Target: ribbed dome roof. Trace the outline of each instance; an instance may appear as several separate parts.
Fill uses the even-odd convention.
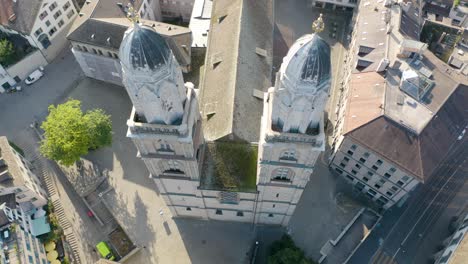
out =
[[[324,84],[329,82],[331,74],[330,51],[329,45],[321,38],[315,34],[310,35],[306,35],[297,40],[290,49],[284,60],[281,71],[286,75],[289,80],[308,83],[307,87],[317,87],[319,88]],[[305,87],[302,84],[301,87]]]
[[[171,55],[171,51],[164,38],[152,29],[152,28],[135,24],[134,28],[130,29],[128,33],[125,35],[120,47],[120,58],[121,62],[127,69],[131,69],[145,71],[153,71],[168,63]]]

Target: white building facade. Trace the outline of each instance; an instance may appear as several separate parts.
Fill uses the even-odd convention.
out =
[[[330,48],[317,34],[303,36],[294,43],[284,59],[276,79],[275,87],[270,89],[265,98],[259,146],[258,177],[258,189],[259,193],[257,218],[259,223],[266,223],[286,225],[291,217],[306,185],[312,173],[319,154],[325,149],[325,133],[323,127],[323,116],[330,86]]]
[[[328,96],[330,73],[330,50],[328,45],[316,35],[306,35],[295,43],[285,58],[275,86],[266,95],[263,114],[260,140],[258,144],[231,142],[205,142],[203,135],[197,99],[198,92],[191,83],[184,84],[181,70],[174,56],[163,38],[150,27],[135,24],[124,36],[119,55],[122,66],[123,81],[134,107],[127,123],[128,128],[127,136],[132,139],[138,150],[138,156],[143,159],[162,196],[174,217],[193,217],[198,218],[280,225],[286,226],[293,213],[312,172],[319,154],[324,150],[325,136],[323,126],[323,112]],[[218,188],[206,183],[210,172],[209,151],[214,145],[242,149],[258,149],[258,158],[255,190]]]
[[[0,30],[8,34],[19,34],[27,39],[31,46],[38,48],[47,61],[51,61],[65,48],[67,43],[65,37],[62,32],[66,32],[70,23],[74,20],[77,15],[77,10],[72,1],[73,0],[47,0],[36,3],[29,3],[26,1],[12,1],[13,10],[25,10],[29,9],[29,13],[13,13],[8,15],[14,17],[6,24],[0,25]]]
[[[8,89],[16,84],[16,82],[3,67],[4,66],[0,65],[0,93],[3,93]]]
[[[0,187],[0,200],[6,199],[10,202],[5,202],[0,205],[0,209],[4,211],[9,220],[17,222],[22,230],[31,234],[37,236],[50,232],[50,227],[46,220],[47,219],[46,212],[42,209],[47,203],[47,196],[46,191],[42,188],[39,178],[30,170],[30,164],[23,156],[10,146],[6,137],[0,137],[0,148],[1,152],[0,159],[0,176],[1,180]]]

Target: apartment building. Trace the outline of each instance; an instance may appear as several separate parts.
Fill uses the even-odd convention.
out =
[[[436,21],[447,25],[456,26],[462,28],[468,28],[468,2],[464,0],[459,1],[449,0],[430,0],[428,1],[423,1],[422,6],[423,16],[427,19],[432,21]]]
[[[47,215],[43,208],[47,203],[46,199],[47,195],[45,191],[41,186],[40,181],[36,175],[30,169],[31,164],[19,153],[10,145],[6,137],[0,137],[0,148],[1,152],[0,157],[0,207],[11,222],[17,222],[21,229],[29,233],[34,236],[38,236],[50,232],[50,227],[47,221]]]
[[[16,84],[16,82],[9,74],[1,64],[0,66],[0,93],[3,93],[8,89]]]
[[[331,168],[350,182],[354,188],[385,209],[398,202],[418,184],[426,182],[443,159],[467,124],[468,117],[464,106],[468,97],[468,78],[460,72],[456,71],[437,58],[428,50],[426,44],[407,38],[400,28],[402,11],[400,6],[385,6],[383,2],[368,2],[360,4],[355,23],[344,79],[343,91],[340,96],[332,146],[333,152],[330,162]]]
[[[1,263],[18,264],[24,263],[39,264],[46,264],[50,262],[47,259],[46,252],[41,241],[29,233],[19,228],[17,224],[7,219],[2,210],[0,212],[0,247],[1,245],[0,255]]]
[[[191,60],[191,31],[187,28],[155,21],[161,19],[159,5],[157,0],[132,1],[125,0],[117,3],[112,0],[97,0],[86,2],[82,8],[79,16],[71,27],[67,37],[70,41],[72,45],[72,51],[76,59],[86,76],[103,81],[119,85],[122,85],[122,75],[118,51],[125,32],[132,23],[126,17],[132,2],[136,12],[140,17],[140,22],[153,28],[164,37],[172,50],[179,64],[182,68],[183,72],[189,72]]]
[[[0,0],[0,31],[9,34],[18,34],[27,39],[31,46],[35,47],[40,50],[40,53],[48,63],[55,58],[66,46],[67,42],[64,35],[68,30],[69,26],[73,21],[77,15],[77,10],[72,1],[73,0],[48,0],[38,1],[16,0]]]
[[[468,235],[467,237],[468,229],[468,214],[466,214],[464,218],[460,219],[459,223],[457,228],[453,234],[443,241],[444,248],[435,254],[435,260],[434,264],[459,264],[466,263],[467,258],[468,246]]]

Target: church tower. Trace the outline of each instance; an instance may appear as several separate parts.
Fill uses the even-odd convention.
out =
[[[305,187],[312,173],[319,154],[325,149],[324,117],[324,110],[328,97],[330,85],[330,49],[328,44],[316,34],[310,34],[302,37],[295,42],[284,59],[276,78],[275,87],[270,88],[265,96],[259,145],[257,177],[259,194],[256,217],[256,223],[287,225],[293,213]]]
[[[196,216],[204,218],[203,204],[198,191],[200,173],[199,169],[200,147],[203,143],[203,137],[197,99],[197,92],[192,83],[184,83],[181,70],[171,50],[163,37],[150,27],[141,25],[135,21],[134,26],[128,29],[124,36],[120,49],[120,57],[123,75],[123,81],[133,105],[131,116],[127,122],[128,128],[127,137],[131,138],[138,150],[138,156],[142,158],[157,186],[160,193],[174,216]]]

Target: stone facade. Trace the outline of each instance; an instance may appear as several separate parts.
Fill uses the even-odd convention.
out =
[[[393,162],[381,156],[361,145],[349,138],[345,138],[341,144],[332,161],[331,167],[337,173],[345,178],[349,182],[354,185],[355,189],[364,193],[370,199],[385,209],[387,209],[397,202],[415,187],[420,182],[414,177],[408,173]]]
[[[198,105],[198,91],[190,82],[184,85],[180,68],[165,40],[151,28],[135,24],[125,35],[119,54],[122,66],[123,81],[134,107],[129,120],[127,136],[132,139],[138,150],[138,156],[142,158],[156,184],[158,190],[168,206],[173,216],[280,225],[287,226],[312,172],[318,156],[324,149],[325,136],[324,132],[323,113],[328,94],[330,75],[330,47],[316,35],[307,35],[298,40],[285,58],[275,86],[266,92],[259,143],[253,142],[217,141],[205,142]],[[219,160],[223,147],[232,150],[245,150],[254,156],[254,172],[252,179],[217,167],[232,167],[231,161]],[[145,48],[150,46],[154,48],[149,53]],[[252,164],[235,164],[244,167]],[[248,181],[252,186],[246,184],[241,181]]]
[[[265,98],[259,149],[258,174],[258,182],[259,200],[257,222],[264,223],[287,225],[292,215],[306,185],[312,173],[319,154],[325,149],[325,134],[323,128],[323,111],[327,100],[330,83],[330,51],[328,45],[316,35],[305,35],[295,42],[284,59],[276,79],[275,87],[270,89]]]

